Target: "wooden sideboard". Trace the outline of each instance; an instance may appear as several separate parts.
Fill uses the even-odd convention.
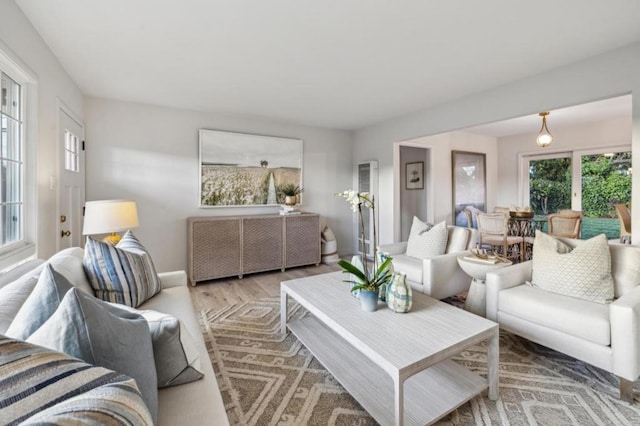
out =
[[[196,217],[188,218],[188,258],[189,280],[195,286],[197,282],[236,275],[241,278],[245,274],[286,268],[320,263],[321,257],[320,234],[320,216],[312,213],[303,213],[296,215],[259,215]]]

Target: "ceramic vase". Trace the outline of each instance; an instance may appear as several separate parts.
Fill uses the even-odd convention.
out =
[[[361,271],[365,270],[363,264],[359,255],[357,255],[352,257],[351,262],[352,265]],[[352,283],[351,286],[353,287],[355,286],[357,281],[356,277],[351,274],[349,274],[349,279]],[[360,290],[356,290],[356,291],[351,292],[352,296],[356,298],[359,298],[359,294]]]
[[[382,284],[379,288],[379,299],[384,302],[386,301],[386,295],[388,286],[391,284],[392,276],[388,281]],[[375,270],[389,257],[384,254],[378,252],[375,266]],[[392,262],[386,269],[393,274],[394,271]]]
[[[389,308],[397,313],[408,313],[412,306],[412,290],[410,285],[406,281],[406,274],[401,272],[399,273],[394,273],[392,282],[387,288],[386,300]]]
[[[361,304],[362,309],[367,312],[372,312],[377,310],[378,302],[378,291],[361,290],[359,293],[359,297]]]

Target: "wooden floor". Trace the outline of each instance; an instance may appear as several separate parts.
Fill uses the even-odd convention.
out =
[[[280,282],[292,279],[331,272],[340,270],[340,266],[319,264],[319,266],[309,266],[288,269],[284,272],[277,271],[252,274],[245,275],[243,279],[233,277],[201,282],[195,287],[190,286],[192,301],[197,312],[203,308],[218,309],[230,305],[270,297],[280,297]]]

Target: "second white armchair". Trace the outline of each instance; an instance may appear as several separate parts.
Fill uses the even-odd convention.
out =
[[[380,252],[393,257],[393,267],[396,272],[400,271],[407,274],[407,280],[414,289],[437,299],[441,299],[452,296],[469,289],[471,278],[460,269],[457,259],[458,255],[474,247],[477,239],[477,233],[476,229],[453,226],[447,226],[447,241],[446,248],[443,254],[423,259],[407,255],[407,242],[402,242],[380,246]]]

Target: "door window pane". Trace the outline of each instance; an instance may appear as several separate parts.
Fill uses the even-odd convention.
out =
[[[72,133],[65,129],[65,169],[69,171],[75,172],[79,172],[79,156],[80,152],[79,145],[79,139]]]
[[[582,156],[581,160],[582,172],[582,206],[584,217],[582,231],[582,238],[586,239],[604,232],[609,239],[619,238],[620,228],[614,205],[619,204],[628,204],[631,200],[631,152],[617,152]]]
[[[529,161],[529,190],[530,198],[529,203],[536,215],[546,215],[566,209],[571,209],[571,158],[564,157]]]

